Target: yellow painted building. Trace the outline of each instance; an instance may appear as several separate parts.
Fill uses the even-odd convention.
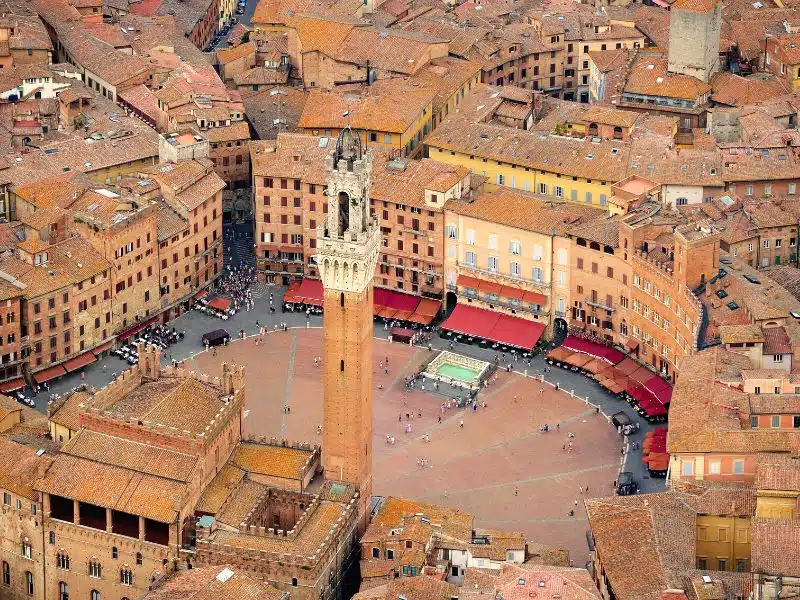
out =
[[[433,99],[437,90],[411,85],[402,79],[379,80],[368,86],[364,85],[342,86],[332,90],[313,89],[309,95],[298,124],[300,129],[313,135],[327,137],[337,137],[340,131],[348,126],[359,133],[364,148],[374,147],[391,150],[406,156],[417,148],[430,129],[433,110]]]
[[[564,203],[551,203],[547,197],[502,188],[467,201],[452,200],[445,206],[445,274],[449,303],[456,298],[461,302],[543,322],[549,327],[555,317],[565,314],[569,299],[569,241],[565,234],[566,223],[575,224],[603,216],[604,212],[595,208]]]
[[[626,176],[629,147],[625,142],[606,141],[596,142],[562,136],[548,135],[481,123],[469,123],[463,118],[447,120],[426,138],[429,157],[436,160],[468,167],[475,173],[487,177],[486,189],[490,191],[502,186],[533,193],[572,203],[606,208],[612,193],[612,185]]]
[[[698,515],[696,522],[697,529],[696,546],[697,568],[704,569],[726,571],[748,571],[750,566],[751,548],[751,537],[750,533],[751,523],[750,517],[706,515]]]
[[[236,5],[236,0],[218,0],[218,26],[221,30],[229,20],[233,17]]]

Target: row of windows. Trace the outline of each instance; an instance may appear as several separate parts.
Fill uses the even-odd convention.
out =
[[[12,506],[12,497],[11,493],[7,492],[3,492],[3,504],[7,506]],[[38,508],[36,503],[31,503],[31,514],[36,516]],[[21,511],[22,508],[22,499],[18,498],[16,501],[16,508]]]
[[[770,428],[781,428],[781,415],[770,415]],[[759,415],[751,415],[751,428],[759,428]],[[792,415],[792,422],[793,428],[800,428],[800,415]],[[780,393],[778,390],[776,393]]]
[[[681,471],[682,475],[687,477],[695,475],[695,461],[683,461],[681,464]],[[741,475],[745,473],[745,459],[734,459],[732,462],[732,474]],[[722,474],[721,469],[721,461],[712,461],[714,460],[708,462],[708,473],[711,475],[718,475]]]

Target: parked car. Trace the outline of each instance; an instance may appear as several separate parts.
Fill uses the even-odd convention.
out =
[[[639,430],[640,426],[639,423],[633,422],[630,416],[622,410],[612,415],[611,419],[612,423],[615,427],[621,427],[623,435],[630,435]]]
[[[211,347],[226,343],[230,341],[230,334],[224,329],[218,329],[204,334],[201,339],[202,344]]]
[[[617,494],[621,496],[633,495],[638,493],[639,488],[638,484],[633,477],[633,473],[625,471],[627,472],[621,472],[618,479]]]

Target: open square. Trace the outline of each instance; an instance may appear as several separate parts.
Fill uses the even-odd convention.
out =
[[[491,384],[480,392],[476,408],[442,410],[443,397],[419,388],[406,391],[404,378],[414,373],[430,355],[429,350],[376,339],[373,352],[374,402],[374,494],[410,497],[460,508],[475,515],[478,526],[522,531],[531,541],[568,548],[574,564],[582,565],[588,556],[585,534],[587,525],[583,502],[586,497],[610,495],[619,469],[621,442],[615,430],[583,400],[522,374],[499,371]],[[213,374],[224,359],[245,366],[247,415],[244,434],[322,443],[316,428],[323,423],[322,366],[315,366],[315,358],[322,356],[322,330],[311,328],[268,333],[257,344],[254,336],[217,349],[216,355],[205,351],[186,361],[186,367]],[[550,432],[540,434],[539,427],[547,422]]]

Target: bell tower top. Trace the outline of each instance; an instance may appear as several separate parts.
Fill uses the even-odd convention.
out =
[[[318,230],[318,246],[317,262],[324,288],[342,291],[360,292],[371,285],[379,250],[380,234],[376,218],[370,215],[369,201],[372,164],[372,154],[363,150],[358,133],[351,130],[348,125],[339,135],[335,148],[326,159],[328,210],[327,218]]]

